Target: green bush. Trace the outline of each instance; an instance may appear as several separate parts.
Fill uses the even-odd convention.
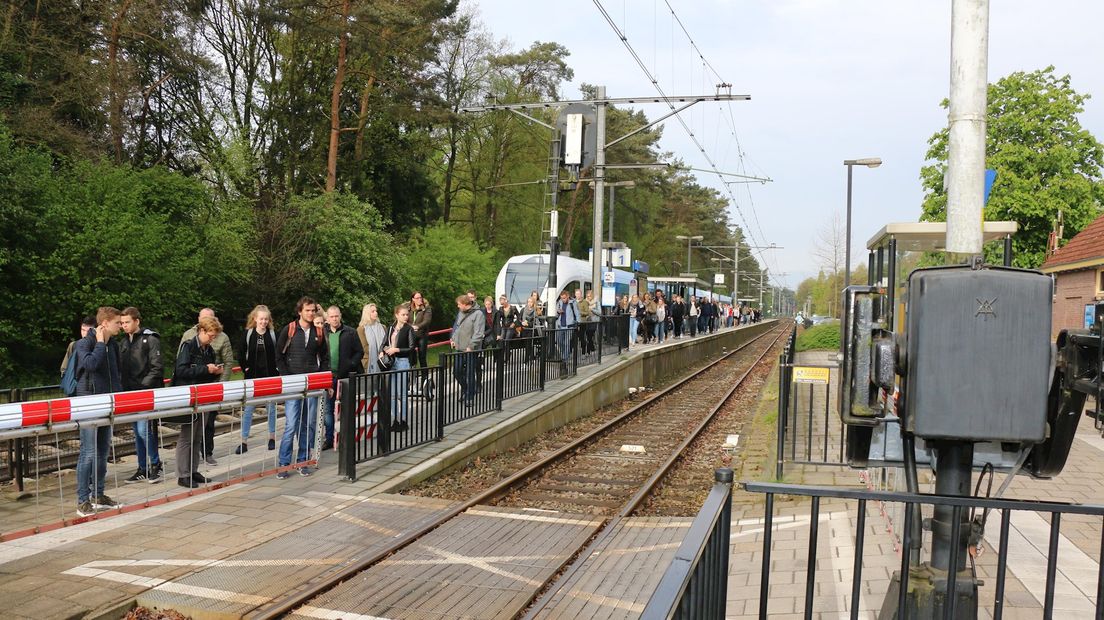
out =
[[[797,351],[817,350],[838,350],[840,346],[841,335],[839,322],[819,325],[805,330],[797,337],[796,348]]]

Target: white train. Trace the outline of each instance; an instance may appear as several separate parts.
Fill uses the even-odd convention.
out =
[[[573,294],[574,290],[581,288],[585,291],[591,288],[591,262],[560,255],[557,259],[557,290],[549,290],[548,281],[550,263],[549,255],[541,254],[516,255],[508,259],[501,269],[496,280],[495,291],[495,301],[502,295],[506,295],[511,304],[523,306],[531,293],[537,291],[543,304],[550,297],[555,298],[563,289]],[[669,297],[676,293],[684,296],[695,295],[706,298],[710,295],[724,303],[732,303],[728,295],[713,294],[704,282],[694,278],[658,277],[649,279],[645,276],[613,268],[615,295],[619,296],[661,289]]]
[[[550,261],[547,254],[530,254],[511,257],[502,267],[496,280],[495,298],[505,294],[512,304],[523,305],[532,292],[537,291],[543,304],[550,298],[558,297],[560,291],[567,291],[571,293],[580,288],[586,291],[591,289],[591,262],[560,255],[557,259],[557,288],[551,291],[548,285]],[[632,273],[619,269],[613,269],[616,294],[622,295],[628,292],[634,278]]]

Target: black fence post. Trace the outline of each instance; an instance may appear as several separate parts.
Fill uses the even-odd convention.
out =
[[[495,410],[502,410],[505,390],[505,341],[503,341],[493,350],[493,359],[496,371],[495,384]]]
[[[537,347],[537,359],[535,360],[539,365],[539,381],[540,391],[545,391],[547,375],[547,370],[546,366],[547,358],[547,339],[539,335],[533,344]]]
[[[436,421],[435,436],[437,441],[442,441],[444,437],[445,418],[446,384],[445,356],[441,356],[437,367],[433,371],[436,376],[436,380],[437,384],[434,391],[436,416]]]
[[[338,385],[340,403],[341,429],[338,441],[339,456],[338,454],[339,475],[351,481],[356,481],[356,444],[359,422],[356,407],[358,400],[355,395],[356,387],[359,383],[355,374],[351,374],[349,378],[339,380]]]
[[[602,361],[602,350],[604,346],[604,323],[600,318],[596,328],[597,331],[596,336],[597,362],[600,365]]]
[[[784,397],[784,387],[786,376],[786,354],[782,353],[779,359],[779,375],[777,425],[776,454],[776,480],[782,480],[784,475],[784,460],[785,440],[786,418],[786,409]]]
[[[571,333],[572,342],[571,355],[571,376],[578,374],[578,344],[582,339],[578,338],[578,323],[575,323],[575,328]]]

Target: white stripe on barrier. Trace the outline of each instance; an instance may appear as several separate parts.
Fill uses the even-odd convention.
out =
[[[292,397],[310,390],[330,388],[332,376],[328,371],[308,374],[172,387],[141,391],[111,394],[104,394],[39,401],[0,404],[0,431],[24,430],[45,430],[50,423],[78,422],[103,419],[113,415],[125,415],[185,409],[196,406],[206,407],[239,404],[249,399],[268,397]]]

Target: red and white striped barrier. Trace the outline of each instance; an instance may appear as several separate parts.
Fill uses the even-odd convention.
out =
[[[136,419],[158,417],[195,410],[211,411],[233,405],[246,404],[258,399],[273,400],[285,399],[332,387],[332,376],[329,371],[307,374],[173,387],[39,401],[28,401],[0,405],[0,438],[34,434],[46,431],[59,424],[71,425],[96,420],[108,420],[114,417],[132,416]]]

